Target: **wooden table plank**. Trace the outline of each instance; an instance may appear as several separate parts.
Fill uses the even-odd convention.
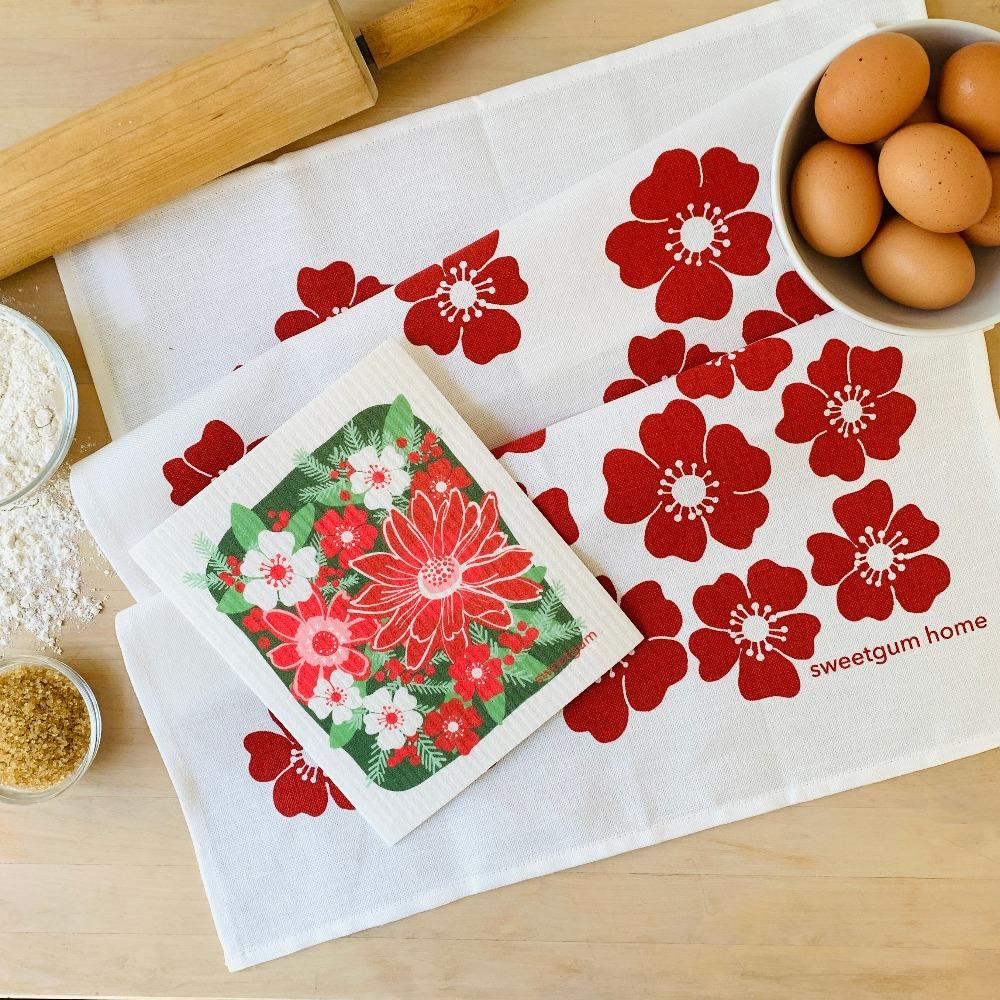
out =
[[[95,686],[107,723],[103,749],[85,783],[47,807],[0,811],[0,996],[340,997],[365,1000],[411,996],[524,1000],[557,995],[583,1000],[613,1000],[628,995],[698,1000],[885,1000],[996,1000],[1000,992],[1000,751],[983,755],[467,899],[234,975],[225,970],[181,812],[124,671],[113,630],[113,614],[132,602],[121,584],[96,563],[88,580],[106,599],[106,611],[89,627],[63,635],[64,654]],[[238,33],[278,19],[301,5],[295,0],[0,0],[0,147]],[[378,107],[325,133],[332,135],[501,85],[721,17],[751,5],[737,0],[681,4],[647,0],[523,0],[509,12],[382,75]],[[81,416],[76,455],[105,443],[107,434],[76,333],[51,260],[0,283],[0,299],[38,319],[67,350],[81,388]],[[993,0],[938,0],[929,4],[931,14],[1000,26],[1000,6]],[[394,6],[393,0],[349,0],[342,5],[358,25]],[[989,334],[994,385],[1000,393],[1000,330]]]

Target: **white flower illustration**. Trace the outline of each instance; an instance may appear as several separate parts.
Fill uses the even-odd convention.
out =
[[[305,546],[294,553],[295,539],[293,533],[264,530],[259,533],[257,548],[248,551],[242,565],[242,573],[248,579],[243,595],[247,602],[266,611],[273,610],[279,601],[289,607],[308,598],[311,592],[310,583],[319,571],[315,548]]]
[[[351,676],[340,670],[333,670],[328,679],[320,677],[316,684],[313,696],[308,700],[308,707],[319,719],[330,717],[333,723],[338,724],[345,723],[351,719],[354,709],[361,707],[361,698]]]
[[[363,705],[367,713],[364,718],[365,730],[368,735],[377,734],[376,742],[382,750],[393,750],[401,748],[406,741],[406,737],[413,735],[422,723],[423,718],[420,712],[416,711],[416,699],[402,686],[393,695],[385,688],[380,688],[363,699]]]
[[[347,460],[354,471],[349,478],[352,492],[364,496],[364,504],[370,510],[391,508],[393,497],[401,495],[410,485],[410,474],[404,470],[404,458],[396,449],[386,446],[379,454],[374,447],[369,446],[362,449]]]

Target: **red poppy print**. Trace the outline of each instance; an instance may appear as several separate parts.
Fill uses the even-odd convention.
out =
[[[534,498],[533,503],[547,521],[552,525],[563,540],[570,545],[575,544],[581,534],[569,506],[569,498],[565,490],[557,487],[553,487],[542,492]]]
[[[634,377],[615,381],[604,391],[604,401],[608,402],[673,377],[684,370],[703,364],[716,355],[706,345],[698,344],[688,350],[683,334],[679,330],[668,329],[652,337],[636,336],[630,342],[628,349],[629,367]]]
[[[782,311],[758,310],[749,313],[744,320],[742,334],[745,344],[752,347],[717,355],[708,363],[698,368],[685,371],[677,379],[678,388],[690,399],[708,395],[723,399],[731,393],[737,380],[750,391],[764,391],[770,389],[778,375],[790,365],[793,356],[791,346],[786,340],[775,335],[831,311],[829,307],[813,293],[793,270],[782,275],[777,281],[776,296]]]
[[[683,621],[678,607],[664,596],[661,585],[654,581],[645,581],[628,590],[620,601],[621,608],[645,638],[635,650],[587,688],[563,709],[564,722],[575,732],[588,732],[600,743],[614,742],[626,731],[630,711],[649,712],[660,705],[668,689],[684,677],[687,670],[687,651],[675,638]],[[617,600],[615,588],[608,578],[598,577],[606,590]]]
[[[248,768],[250,776],[257,782],[273,783],[272,798],[278,812],[288,818],[301,814],[317,817],[324,813],[331,798],[340,809],[353,810],[353,806],[322,770],[307,757],[302,747],[277,719],[270,715],[280,731],[262,730],[249,733],[242,742],[250,757]]]
[[[500,235],[499,231],[494,231],[481,239],[398,284],[395,289],[398,299],[415,304],[408,310],[404,322],[404,334],[412,344],[426,346],[439,355],[449,355],[460,343],[467,359],[475,363],[484,365],[501,355],[513,351],[520,341],[521,329],[516,317],[505,308],[523,301],[528,296],[528,287],[521,278],[516,258],[509,256],[495,257]]]
[[[452,488],[463,490],[470,486],[472,481],[465,469],[460,466],[453,466],[451,462],[443,458],[429,464],[425,470],[421,470],[413,474],[411,489],[413,493],[420,491],[425,493],[434,504],[441,504],[448,496]]]
[[[293,310],[285,313],[276,321],[274,329],[278,339],[284,341],[314,327],[385,290],[390,286],[373,276],[367,276],[358,281],[353,267],[345,261],[336,261],[321,269],[306,267],[300,270],[297,281],[297,289],[300,300],[306,308]]]
[[[659,156],[650,175],[636,186],[629,201],[635,218],[616,227],[606,241],[606,255],[619,267],[621,280],[631,288],[645,288],[658,283],[656,311],[662,322],[678,324],[699,316],[714,321],[728,315],[734,297],[730,275],[757,275],[765,269],[770,261],[767,246],[772,224],[768,216],[744,210],[756,191],[759,175],[757,168],[741,161],[729,150],[716,146],[699,158],[686,149],[672,149]]]
[[[373,649],[387,651],[405,643],[407,665],[416,670],[442,649],[455,662],[469,644],[468,625],[475,620],[492,629],[505,629],[513,622],[508,605],[536,601],[541,594],[541,584],[522,576],[531,566],[531,553],[522,547],[510,545],[500,526],[496,495],[488,492],[481,504],[468,499],[462,492],[453,488],[445,501],[435,506],[424,492],[414,493],[408,516],[393,507],[381,528],[388,551],[369,552],[354,559],[353,568],[372,581],[357,595],[353,607],[356,613],[384,618],[372,642]]]
[[[484,722],[474,706],[464,704],[457,699],[449,699],[425,716],[423,726],[424,732],[433,739],[438,749],[463,755],[469,754],[481,739],[475,729]]]
[[[758,528],[766,521],[770,505],[760,490],[770,477],[770,459],[764,450],[749,444],[739,428],[723,423],[706,431],[706,422],[698,406],[686,400],[674,400],[662,412],[643,418],[638,433],[645,454],[627,449],[614,449],[605,456],[603,469],[608,491],[604,509],[609,520],[621,524],[645,523],[644,539],[647,550],[657,558],[676,556],[687,561],[697,561],[705,552],[708,535],[729,548],[748,549]]]
[[[184,451],[182,457],[169,459],[162,467],[163,474],[171,488],[170,499],[179,507],[187,503],[227,469],[236,463],[265,438],[260,438],[246,445],[240,435],[227,424],[219,420],[212,420],[206,424],[199,440]]]
[[[699,587],[692,598],[695,612],[706,627],[695,630],[689,640],[690,651],[698,659],[700,676],[707,681],[716,681],[726,676],[738,663],[738,688],[744,699],[755,700],[771,697],[793,698],[800,690],[800,678],[792,660],[807,659],[813,655],[815,637],[820,630],[820,621],[814,615],[794,612],[806,595],[807,582],[803,572],[791,567],[783,567],[765,558],[749,568],[746,584],[734,574],[725,573],[713,584]]]
[[[520,454],[533,452],[542,448],[546,439],[546,432],[544,428],[503,445],[494,448],[491,452],[495,458],[499,459],[504,455],[510,453]]]
[[[310,598],[295,605],[295,612],[278,609],[263,612],[262,619],[267,628],[278,636],[281,642],[267,654],[274,667],[281,671],[295,671],[290,691],[300,701],[307,702],[312,698],[319,678],[327,679],[337,670],[362,680],[368,677],[370,670],[369,659],[357,648],[371,641],[375,631],[375,625],[370,619],[358,617],[350,606],[348,595],[338,591],[328,605],[320,590],[313,584]]]
[[[807,547],[813,558],[812,577],[821,586],[837,586],[837,607],[845,619],[855,621],[867,618],[884,621],[891,615],[897,602],[906,612],[925,613],[950,583],[950,570],[942,559],[924,552],[939,536],[938,525],[924,516],[916,505],[908,504],[896,509],[889,484],[876,479],[859,491],[839,497],[833,504],[833,513],[844,534],[816,533],[807,540]]]
[[[369,550],[374,546],[378,533],[376,527],[368,521],[367,514],[354,505],[348,505],[340,512],[333,508],[328,509],[315,523],[315,528],[320,540],[320,545],[325,556],[331,559],[338,556],[342,566],[348,566],[353,558]]]
[[[899,348],[889,347],[874,351],[858,346],[849,348],[844,342],[835,339],[827,342],[819,358],[807,366],[808,383],[791,383],[782,392],[783,416],[776,428],[778,438],[793,444],[811,443],[809,465],[817,476],[836,476],[846,481],[857,480],[865,470],[866,457],[882,460],[892,459],[899,453],[901,437],[915,418],[916,406],[911,397],[894,390],[901,373],[903,356]]]
[[[467,647],[461,656],[450,665],[449,674],[454,682],[453,687],[456,694],[465,701],[471,701],[476,694],[485,702],[503,692],[504,688],[501,678],[502,666],[498,658],[491,656],[489,644],[475,644]]]

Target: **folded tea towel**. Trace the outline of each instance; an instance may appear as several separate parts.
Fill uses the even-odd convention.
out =
[[[271,163],[242,170],[58,258],[60,273],[113,437],[168,409],[299,328],[319,322],[529,209],[613,162],[760,77],[873,22],[888,23],[926,16],[921,0],[784,0],[638,47],[330,141]]]
[[[161,596],[120,615],[120,637],[131,675],[186,810],[229,965],[236,968],[477,891],[996,746],[1000,698],[986,643],[997,619],[996,597],[978,586],[999,569],[995,540],[964,541],[968,519],[996,523],[998,432],[981,338],[920,342],[889,339],[825,311],[788,270],[759,203],[774,127],[800,69],[765,80],[719,108],[474,245],[498,298],[454,327],[435,302],[441,285],[452,294],[470,247],[323,327],[298,336],[78,466],[75,491],[99,540],[139,592],[153,588],[124,552],[180,503],[321,389],[374,339],[404,333],[417,359],[490,441],[575,414],[507,451],[507,465],[595,572],[601,574],[649,639],[636,653],[401,844],[386,850],[330,784]],[[662,254],[670,232],[691,220],[679,259]],[[475,361],[509,338],[512,321],[520,335],[516,350]],[[695,341],[731,351],[699,365]],[[524,781],[546,809],[525,809]],[[579,399],[560,390],[557,358]],[[513,367],[523,346],[533,363]],[[441,357],[425,345],[456,348]]]
[[[1000,574],[998,539],[968,534],[967,524],[996,524],[1000,513],[1000,437],[981,338],[894,342],[832,313],[751,345],[737,356],[736,373],[747,377],[769,368],[779,342],[787,364],[767,391],[732,382],[729,366],[710,363],[547,429],[504,459],[648,638],[633,654],[424,825],[388,849],[203,640],[161,594],[119,615],[117,628],[129,671],[184,808],[229,968],[235,969],[487,889],[989,749],[1000,744],[1000,678],[994,667],[1000,596],[987,582]]]

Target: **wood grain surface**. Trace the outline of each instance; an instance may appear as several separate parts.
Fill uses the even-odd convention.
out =
[[[1000,995],[1000,752],[994,752],[470,898],[236,974],[224,967],[180,808],[126,677],[113,631],[113,614],[132,602],[120,583],[95,565],[90,581],[106,598],[105,611],[88,628],[63,634],[64,655],[94,686],[106,721],[103,747],[88,777],[64,797],[43,806],[0,809],[0,996],[333,997],[349,1000],[430,997],[446,1000],[618,1000],[623,997],[697,1000],[996,1000]],[[302,4],[295,0],[0,0],[0,148],[122,89],[244,32],[289,16]],[[741,0],[520,0],[510,10],[380,75],[378,106],[326,134],[346,131],[597,56],[738,11]],[[80,384],[81,416],[76,452],[98,446],[108,439],[90,376],[51,260],[0,282],[0,299],[38,319],[66,349]],[[930,0],[930,13],[1000,26],[998,0]],[[394,0],[345,0],[342,8],[358,27],[391,9]],[[1000,329],[990,334],[995,390],[1000,383]]]

